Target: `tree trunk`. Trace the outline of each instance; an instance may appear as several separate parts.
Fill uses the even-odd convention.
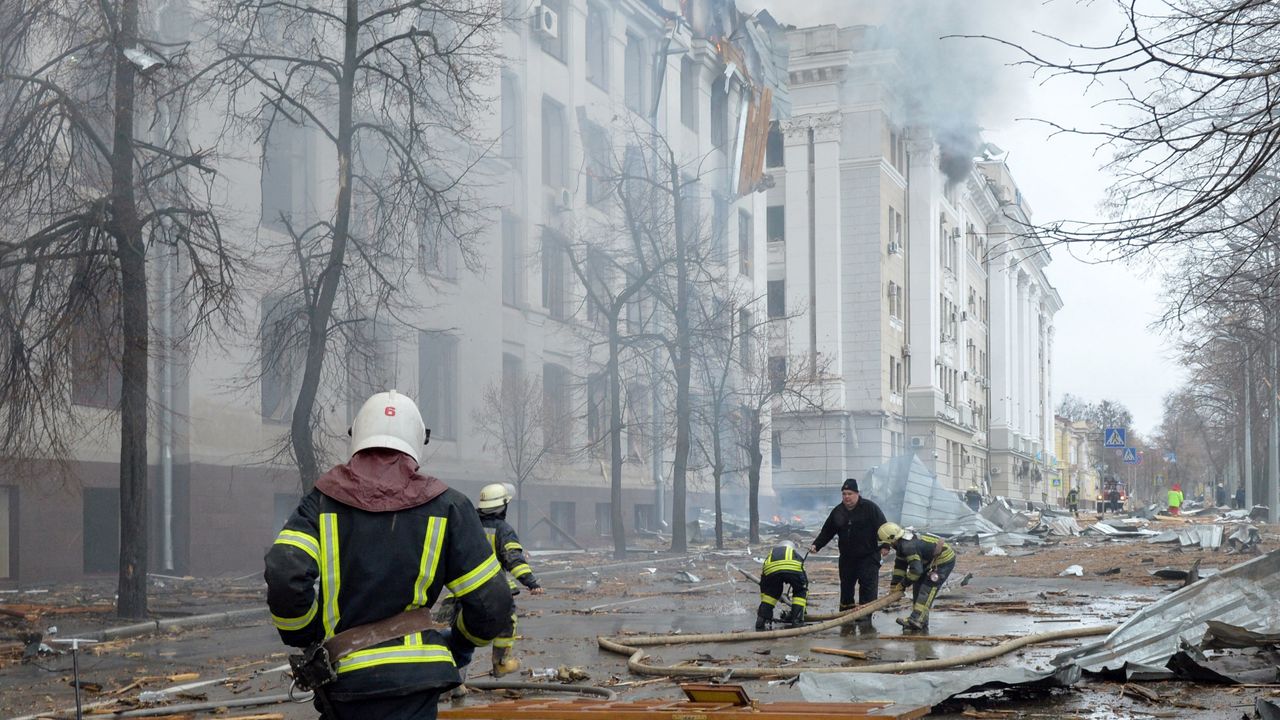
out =
[[[116,52],[112,159],[112,233],[117,244],[117,254],[120,265],[120,307],[123,345],[121,359],[122,374],[120,472],[120,547],[117,612],[123,618],[144,618],[147,614],[148,533],[147,458],[148,335],[149,323],[145,246],[141,233],[135,196],[133,135],[134,131],[135,67],[121,52],[137,44],[139,15],[138,0],[125,0],[121,3],[119,35],[114,48]]]
[[[713,439],[713,454],[714,458],[713,467],[715,530],[715,544],[717,549],[724,549],[722,503],[722,487],[723,465],[721,441],[718,431]]]
[[[673,156],[669,160],[670,175],[674,196],[674,208],[677,282],[675,309],[676,331],[675,354],[673,361],[676,384],[676,401],[675,410],[677,419],[675,453],[673,460],[672,535],[671,548],[672,552],[687,552],[686,506],[687,498],[687,467],[691,444],[690,409],[691,342],[689,322],[689,293],[687,231],[684,226],[683,207],[683,189],[680,183],[678,167]]]
[[[524,479],[518,479],[516,485],[516,501],[517,507],[516,528],[517,534],[523,533],[526,526],[526,508],[523,499],[523,489]]]
[[[622,456],[621,439],[622,417],[620,393],[620,361],[619,311],[615,306],[609,319],[609,350],[608,369],[609,383],[610,443],[611,529],[614,545],[615,558],[622,559],[626,558],[626,535],[622,511],[623,500],[622,487]]]
[[[749,472],[748,476],[749,482],[749,543],[756,544],[760,542],[759,522],[759,496],[762,461],[763,456],[760,448],[763,430],[758,410],[752,410],[749,419]]]
[[[357,0],[346,0],[343,73],[339,82],[337,150],[338,160],[338,187],[332,243],[326,265],[319,278],[319,286],[314,293],[307,287],[308,317],[308,336],[305,366],[291,421],[291,443],[304,489],[310,491],[321,473],[311,423],[327,348],[328,331],[338,284],[342,275],[348,241],[352,194],[353,87],[358,39],[359,8]]]

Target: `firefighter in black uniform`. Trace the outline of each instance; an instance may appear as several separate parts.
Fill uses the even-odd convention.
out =
[[[351,459],[325,473],[298,506],[266,555],[267,600],[274,623],[284,643],[295,647],[328,648],[363,631],[408,617],[413,610],[430,607],[446,585],[460,606],[450,631],[427,628],[425,622],[403,636],[347,651],[323,662],[331,677],[317,690],[315,703],[327,720],[435,718],[439,694],[460,684],[454,656],[494,640],[509,622],[513,601],[475,510],[468,499],[439,480],[419,472],[419,450],[430,437],[413,400],[392,391],[374,394],[362,407],[351,426]]]
[[[916,534],[905,530],[895,523],[887,522],[877,531],[882,556],[886,556],[892,550],[896,554],[890,592],[914,586],[912,612],[908,617],[895,620],[909,631],[927,632],[930,609],[940,588],[954,569],[956,553],[939,537],[925,533]]]
[[[834,536],[839,538],[840,611],[850,610],[858,604],[867,604],[878,597],[878,577],[880,565],[877,537],[878,528],[887,521],[884,514],[874,502],[860,498],[856,479],[850,477],[842,484],[842,503],[835,506],[809,549],[811,553],[820,551]],[[870,623],[871,617],[860,618],[859,623]],[[852,628],[847,625],[842,627],[842,632],[849,632]],[[855,604],[855,585],[857,590],[857,599]]]
[[[515,531],[505,520],[507,507],[514,496],[506,484],[496,483],[485,486],[481,491],[477,508],[491,547],[503,568],[505,580],[513,597],[520,592],[514,580],[519,580],[533,595],[542,594],[543,590],[537,581],[525,557],[523,548]],[[493,640],[493,675],[497,677],[519,669],[519,662],[514,657],[513,650],[516,634],[516,616],[514,607],[508,625],[499,636]]]
[[[758,631],[766,629],[767,624],[774,620],[774,610],[785,586],[789,586],[792,594],[790,611],[783,621],[793,628],[803,624],[807,605],[807,592],[808,580],[803,565],[803,561],[798,555],[796,545],[790,541],[786,541],[773,548],[763,562],[760,581],[760,603],[758,607],[755,628]]]

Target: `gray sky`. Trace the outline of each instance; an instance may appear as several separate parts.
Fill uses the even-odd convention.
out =
[[[1085,128],[1104,123],[1113,111],[1092,107],[1108,90],[1094,87],[1086,97],[1083,82],[1065,78],[1042,83],[1031,77],[1029,68],[1010,66],[1015,55],[985,41],[953,39],[939,42],[933,50],[942,68],[967,65],[978,70],[954,77],[938,77],[936,87],[959,92],[971,103],[987,138],[1008,152],[1007,160],[1039,223],[1058,219],[1087,220],[1100,218],[1096,209],[1111,178],[1098,169],[1107,152],[1095,152],[1096,140],[1072,135],[1050,136],[1050,129],[1028,118],[1042,118],[1069,127]],[[1160,423],[1162,397],[1180,384],[1182,373],[1164,339],[1148,328],[1161,312],[1159,267],[1153,263],[1138,267],[1090,263],[1091,251],[1057,248],[1047,274],[1063,298],[1064,308],[1056,317],[1054,395],[1055,401],[1067,392],[1095,401],[1105,398],[1120,401],[1134,413],[1136,429],[1147,434]],[[738,0],[743,9],[767,8],[780,22],[802,26],[831,23],[845,25],[880,23],[889,7],[896,16],[909,15],[909,26],[930,39],[949,33],[994,35],[1044,52],[1054,45],[1034,34],[1036,30],[1079,41],[1112,38],[1121,26],[1111,3],[1058,0],[834,0],[800,3],[790,0]]]

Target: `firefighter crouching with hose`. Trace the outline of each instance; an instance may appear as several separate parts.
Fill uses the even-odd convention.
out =
[[[265,557],[267,598],[273,622],[285,644],[307,650],[290,658],[296,685],[315,691],[315,705],[326,720],[437,718],[438,696],[461,682],[454,660],[497,638],[510,622],[512,598],[474,507],[464,495],[419,470],[420,451],[430,438],[415,402],[393,390],[372,395],[363,405],[351,425],[351,459],[325,473],[297,507]],[[430,619],[430,608],[446,585],[459,605],[450,628],[441,628]]]
[[[784,585],[791,588],[791,607],[786,617],[777,619],[791,627],[797,627],[803,624],[807,606],[807,593],[808,579],[800,556],[794,543],[790,541],[785,541],[770,551],[763,563],[760,581],[760,591],[761,601],[758,607],[755,631],[765,630],[768,624],[775,621],[774,612],[778,599],[782,596]]]
[[[891,550],[895,553],[895,561],[890,588],[890,592],[914,586],[912,611],[908,617],[895,620],[908,631],[927,632],[930,610],[939,590],[954,568],[956,554],[940,537],[925,533],[916,533],[906,530],[891,521],[880,525],[878,532],[881,556],[885,558]]]

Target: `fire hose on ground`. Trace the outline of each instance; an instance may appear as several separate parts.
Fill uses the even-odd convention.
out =
[[[672,645],[778,639],[812,634],[850,623],[892,605],[904,595],[900,590],[858,608],[836,615],[833,619],[801,627],[767,631],[746,631],[685,635],[652,635],[621,638],[600,636],[596,639],[601,649],[628,657],[627,666],[633,672],[640,675],[675,677],[718,677],[726,675],[739,678],[781,678],[794,677],[803,673],[880,672],[887,673],[937,670],[968,665],[995,658],[1031,644],[1109,634],[1116,626],[1099,626],[1042,633],[1016,638],[982,650],[946,658],[853,666],[725,667],[697,667],[681,665],[662,666],[644,663],[645,647]]]

